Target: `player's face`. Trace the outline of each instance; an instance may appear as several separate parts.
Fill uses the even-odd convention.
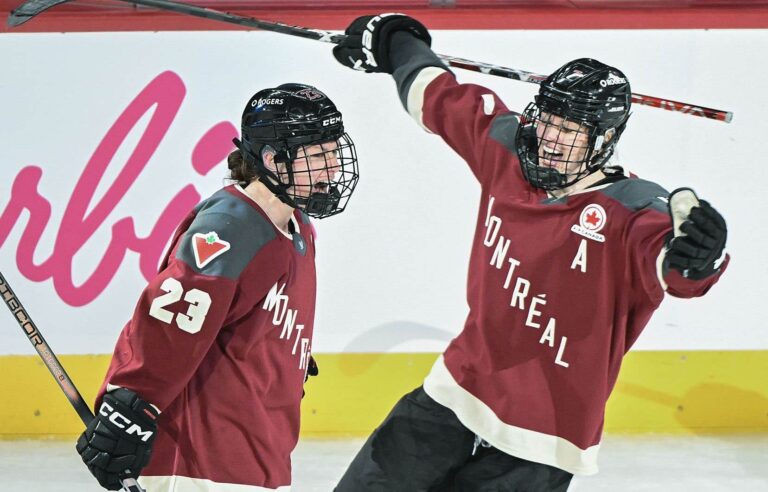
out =
[[[540,166],[553,168],[559,172],[565,174],[577,173],[581,171],[582,161],[586,155],[589,141],[588,128],[578,122],[566,119],[550,113],[542,111],[536,125],[536,133],[538,140],[538,162]]]
[[[331,141],[320,144],[302,147],[298,149],[296,158],[293,162],[294,185],[292,191],[296,196],[307,198],[314,192],[327,193],[329,189],[329,184],[333,182],[341,168],[338,158],[338,145],[336,141]]]

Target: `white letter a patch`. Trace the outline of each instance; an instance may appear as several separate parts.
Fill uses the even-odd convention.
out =
[[[230,249],[230,243],[222,240],[218,236],[216,232],[212,231],[206,234],[197,233],[193,235],[192,242],[192,247],[194,254],[197,267],[202,269],[206,265],[214,259]]]

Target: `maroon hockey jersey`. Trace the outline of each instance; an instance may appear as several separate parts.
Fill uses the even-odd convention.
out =
[[[425,380],[424,389],[436,401],[452,409],[468,428],[498,449],[521,458],[550,465],[578,474],[595,474],[606,401],[616,381],[624,354],[630,349],[667,292],[676,297],[702,296],[718,279],[721,272],[703,281],[692,281],[664,267],[664,242],[672,227],[667,205],[668,192],[654,183],[631,177],[556,199],[528,184],[522,174],[513,142],[520,116],[510,112],[492,91],[476,85],[458,84],[452,74],[441,68],[430,66],[399,80],[401,96],[410,114],[427,130],[440,136],[467,162],[481,185],[482,194],[468,275],[469,314],[462,332],[453,340]]]
[[[298,440],[302,388],[310,356],[316,293],[314,231],[306,216],[296,211],[292,220],[294,233],[290,236],[276,227],[262,210],[239,186],[227,186],[197,206],[179,227],[159,273],[143,291],[133,315],[119,337],[102,392],[116,386],[129,388],[162,411],[152,457],[139,480],[148,492],[289,490],[291,479],[290,454]]]

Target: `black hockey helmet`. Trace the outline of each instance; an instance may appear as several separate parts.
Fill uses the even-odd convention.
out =
[[[619,70],[592,59],[584,58],[569,62],[553,73],[541,83],[539,93],[523,113],[516,137],[517,150],[524,176],[534,186],[548,190],[564,188],[602,168],[613,154],[616,145],[630,115],[631,101],[631,87],[624,74]],[[587,141],[579,145],[576,137],[577,132],[587,135]]]
[[[355,145],[344,130],[342,115],[331,100],[322,92],[311,86],[295,83],[289,83],[273,88],[261,90],[251,97],[243,112],[241,126],[241,140],[234,141],[241,152],[246,163],[256,169],[260,181],[282,201],[295,208],[299,208],[312,217],[323,218],[342,212],[359,179]],[[263,162],[264,151],[274,154],[275,167],[269,169]],[[318,174],[317,159],[324,159],[324,171],[320,180],[313,180],[312,176]]]

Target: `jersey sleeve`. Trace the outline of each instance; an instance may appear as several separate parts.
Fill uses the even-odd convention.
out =
[[[671,218],[660,210],[663,203],[656,203],[632,212],[625,226],[624,231],[626,241],[628,264],[631,280],[630,284],[635,291],[633,298],[650,300],[651,304],[655,306],[659,305],[663,299],[667,286],[664,277],[663,263],[664,255],[664,241],[666,236],[671,229]]]
[[[426,43],[405,32],[398,32],[393,35],[390,54],[395,70],[393,74],[402,104],[419,125],[427,131],[438,135],[467,162],[476,178],[483,184],[490,180],[494,173],[493,165],[497,160],[483,158],[494,120],[500,114],[509,114],[508,109],[494,92],[484,87],[472,84],[459,84],[453,75]]]
[[[275,231],[265,226],[260,228],[226,214],[201,212],[178,239],[159,273],[143,290],[132,317],[120,335],[109,372],[105,381],[107,390],[112,386],[129,388],[162,411],[179,395],[198,367],[222,328],[240,313],[248,311],[253,299],[263,297],[288,267],[280,258],[268,253]],[[257,276],[249,275],[247,285],[239,278],[246,268],[260,272]]]

